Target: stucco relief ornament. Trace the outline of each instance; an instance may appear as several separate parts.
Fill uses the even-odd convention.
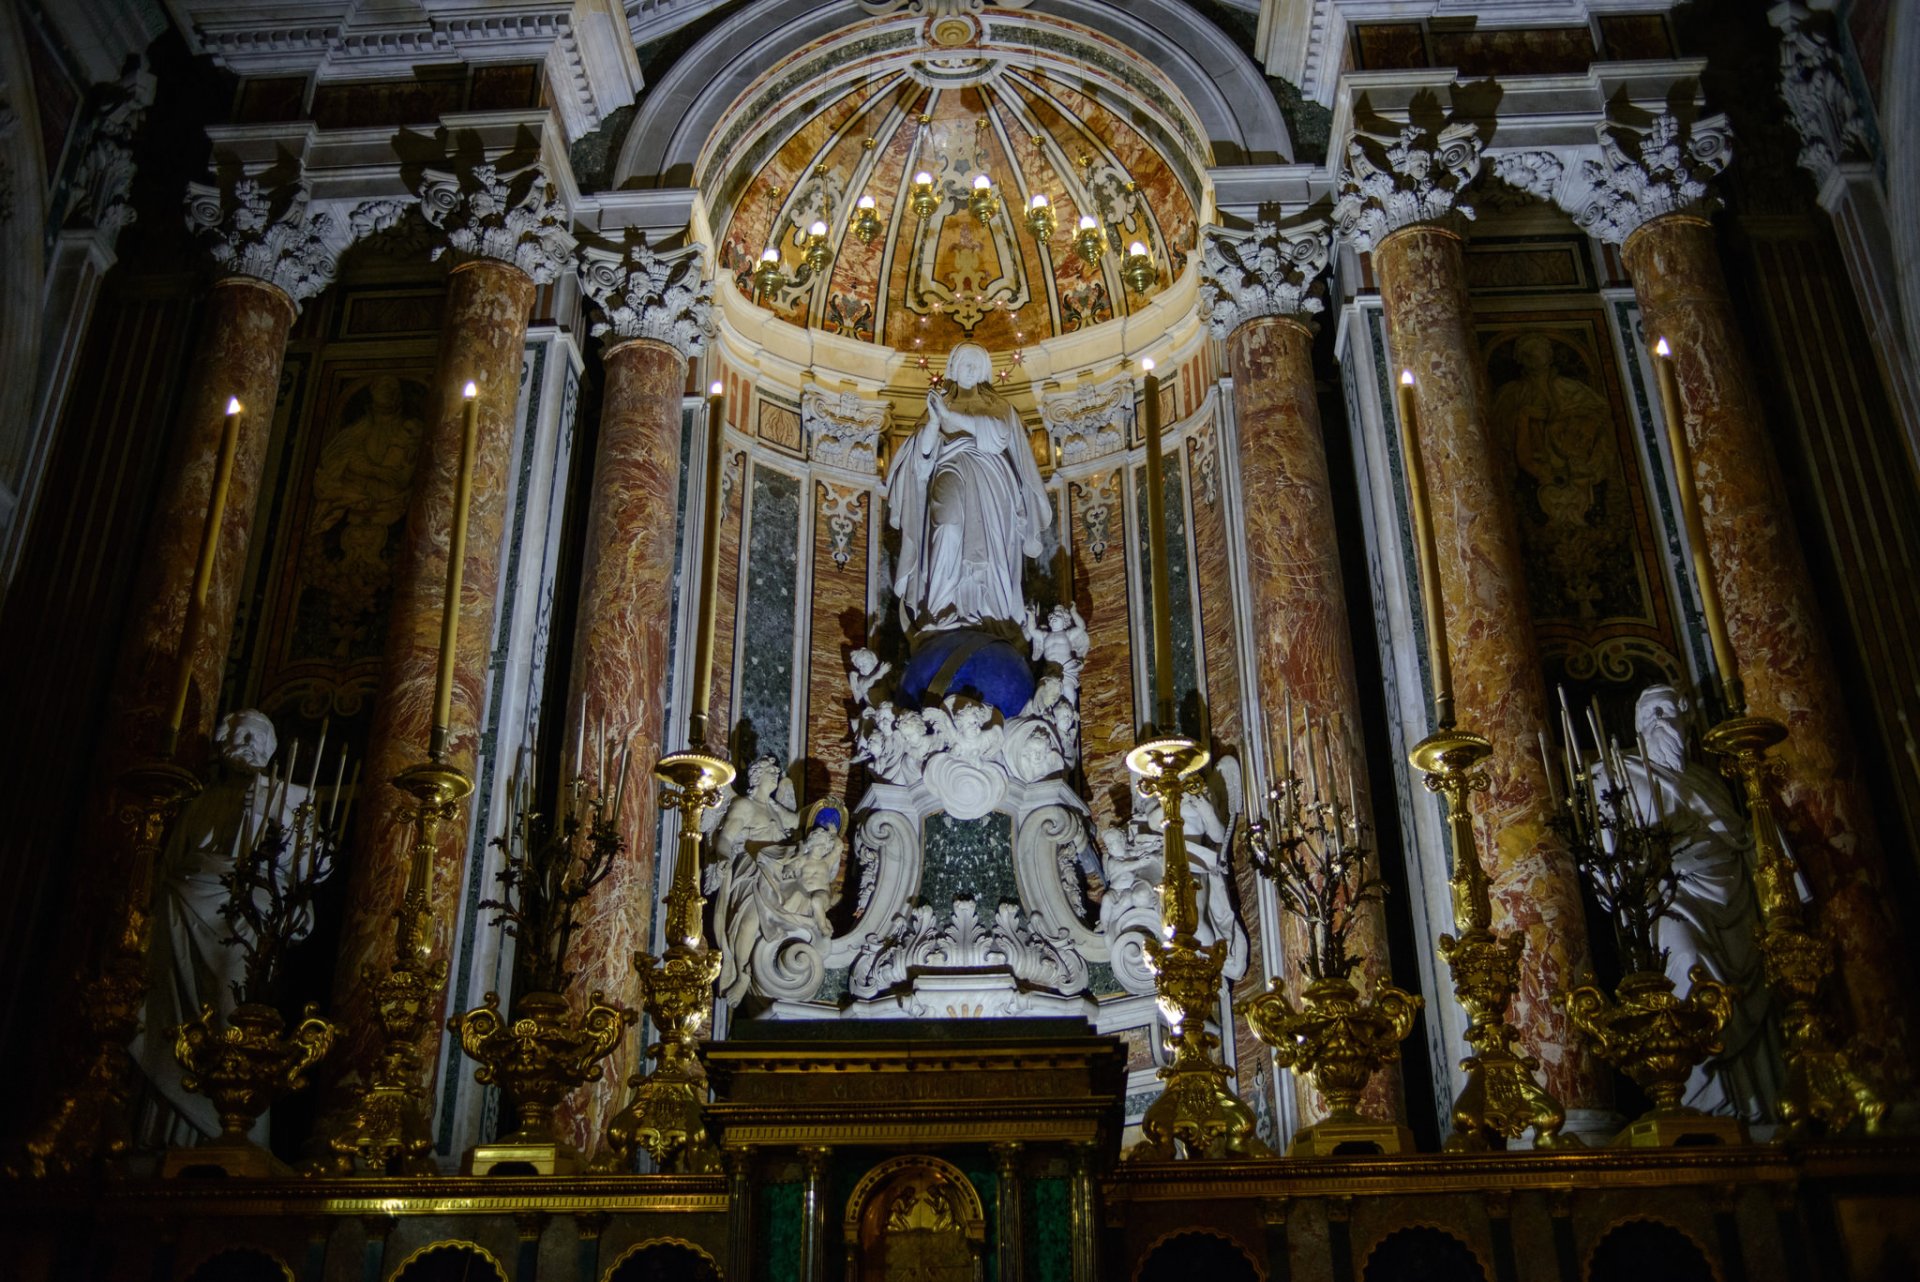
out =
[[[1606,243],[1621,244],[1636,229],[1655,218],[1674,213],[1707,213],[1717,204],[1708,184],[1731,160],[1730,136],[1725,116],[1714,117],[1685,127],[1672,114],[1663,114],[1642,127],[1606,122],[1596,126],[1600,147],[1599,159],[1584,159],[1577,172],[1561,184],[1559,202],[1583,230]]]
[[[1118,495],[1119,474],[1115,472],[1103,477],[1096,477],[1070,483],[1070,494],[1074,510],[1082,524],[1088,549],[1096,562],[1102,560],[1108,548],[1111,534],[1111,520]]]
[[[111,243],[125,226],[135,220],[135,212],[128,197],[135,170],[132,143],[153,100],[157,80],[143,66],[133,66],[121,77],[110,101],[99,116],[71,181],[72,199],[65,216],[68,226],[92,224]]]
[[[619,340],[647,338],[668,344],[690,359],[702,352],[715,329],[712,311],[712,281],[705,276],[706,248],[697,241],[678,251],[656,252],[641,235],[628,244],[623,254],[592,246],[582,251],[582,286],[605,315],[590,328],[595,338],[611,333]]]
[[[1477,174],[1483,146],[1476,124],[1451,121],[1437,130],[1412,122],[1390,136],[1357,131],[1349,145],[1341,193],[1332,211],[1340,236],[1368,253],[1393,231],[1418,223],[1444,223],[1456,217],[1474,218],[1474,211],[1461,197]]]
[[[822,516],[826,519],[830,554],[839,570],[845,570],[852,558],[855,538],[859,531],[864,510],[863,500],[865,491],[826,484],[822,481],[819,485]]]
[[[252,277],[278,286],[298,305],[330,286],[337,272],[338,256],[348,237],[329,214],[310,209],[310,191],[304,179],[271,192],[254,178],[240,178],[227,193],[214,185],[189,183],[186,217],[187,228],[207,240],[210,256],[223,274]]]
[[[1203,229],[1200,299],[1212,336],[1224,340],[1243,323],[1264,316],[1303,318],[1322,312],[1325,305],[1315,286],[1326,269],[1330,253],[1329,227],[1320,221],[1282,229],[1272,222],[1259,222],[1248,235],[1213,226]]]
[[[810,443],[810,454],[815,462],[866,474],[875,470],[880,440],[890,416],[890,404],[886,402],[867,402],[851,391],[829,393],[812,386],[802,391],[801,408],[802,429]]]
[[[1770,21],[1781,30],[1781,95],[1803,143],[1798,162],[1812,174],[1817,183],[1823,183],[1841,162],[1862,159],[1871,153],[1871,139],[1857,99],[1845,77],[1837,48],[1825,33],[1808,25],[1810,14],[1798,4],[1777,4],[1769,13]]]
[[[502,175],[494,164],[480,164],[463,173],[427,170],[420,186],[421,211],[427,221],[444,233],[447,243],[434,249],[435,261],[450,250],[459,260],[489,259],[514,265],[540,284],[550,283],[572,260],[576,242],[567,227],[566,214],[543,172],[533,165],[509,175]]]
[[[1040,407],[1046,430],[1058,450],[1062,464],[1068,466],[1123,450],[1134,416],[1132,379],[1124,376],[1106,383],[1045,396]]]

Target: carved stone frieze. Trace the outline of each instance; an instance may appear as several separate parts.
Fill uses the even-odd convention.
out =
[[[1114,472],[1075,481],[1070,484],[1070,496],[1075,517],[1081,524],[1088,550],[1097,562],[1103,559],[1113,533],[1113,518],[1119,498],[1119,472]]]
[[[1349,144],[1341,191],[1333,212],[1340,236],[1367,252],[1395,230],[1419,223],[1438,223],[1475,216],[1462,196],[1478,172],[1483,143],[1477,124],[1454,120],[1436,128],[1412,122],[1389,135],[1357,131]]]
[[[812,386],[802,390],[801,407],[802,429],[809,443],[810,457],[816,462],[864,474],[874,473],[880,441],[890,418],[890,404],[884,401],[867,402],[851,391],[829,393]]]
[[[1685,126],[1669,113],[1640,126],[1604,122],[1597,127],[1599,158],[1584,160],[1559,186],[1559,202],[1581,228],[1606,243],[1621,244],[1637,228],[1657,217],[1682,212],[1707,213],[1717,204],[1708,184],[1731,160],[1730,135],[1725,117],[1717,116]]]
[[[107,104],[103,107],[73,175],[65,221],[68,226],[91,226],[102,232],[109,246],[136,216],[128,195],[136,168],[133,157],[133,141],[153,100],[157,80],[142,66],[134,66],[123,75]]]
[[[1203,264],[1200,288],[1201,307],[1214,337],[1225,340],[1238,326],[1256,318],[1274,316],[1304,318],[1323,311],[1325,304],[1315,287],[1330,259],[1330,227],[1319,221],[1283,229],[1271,222],[1259,222],[1249,234],[1241,235],[1213,226],[1203,232]]]
[[[199,183],[189,184],[186,217],[187,227],[206,241],[211,258],[223,274],[250,277],[277,285],[298,305],[325,289],[337,274],[338,257],[351,235],[331,214],[311,208],[309,187],[303,178],[271,191],[255,178],[239,178],[230,189]]]
[[[702,352],[713,332],[712,281],[706,275],[706,247],[696,242],[678,251],[657,252],[641,236],[628,243],[623,253],[591,246],[582,251],[582,286],[605,316],[590,329],[595,338],[611,333],[619,340],[647,338],[670,344],[689,359]]]
[[[1822,184],[1841,162],[1868,157],[1872,140],[1858,100],[1846,78],[1839,51],[1826,33],[1812,24],[1812,14],[1796,3],[1782,3],[1769,10],[1770,21],[1781,30],[1781,95],[1803,143],[1798,162]]]
[[[1124,375],[1103,384],[1042,395],[1040,405],[1043,420],[1064,467],[1121,451],[1125,446],[1134,414],[1132,378]]]
[[[567,225],[567,216],[544,173],[535,165],[504,175],[490,162],[459,172],[427,170],[420,184],[421,212],[446,237],[446,244],[435,248],[435,260],[450,251],[458,260],[488,259],[516,266],[539,284],[549,283],[573,261],[576,242]]]
[[[1065,928],[1056,929],[1041,910],[1023,913],[1018,905],[1002,902],[990,920],[983,918],[973,897],[954,898],[950,916],[943,923],[931,906],[922,904],[894,917],[884,932],[868,938],[852,963],[848,986],[853,995],[867,999],[910,984],[916,969],[965,970],[1004,967],[1023,983],[1065,994],[1086,991],[1089,967]]]
[[[851,561],[855,543],[863,522],[866,510],[864,490],[819,482],[820,512],[827,525],[830,555],[838,568],[844,570]]]

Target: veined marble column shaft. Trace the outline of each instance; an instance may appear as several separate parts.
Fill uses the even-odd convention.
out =
[[[406,797],[389,782],[407,766],[426,759],[431,735],[444,594],[464,417],[461,387],[470,379],[478,385],[477,434],[445,762],[473,773],[491,652],[501,543],[510,488],[510,455],[520,369],[535,284],[525,271],[506,263],[477,258],[451,273],[434,378],[436,408],[426,435],[396,566],[380,694],[371,729],[335,987],[337,1019],[349,1032],[349,1044],[337,1061],[346,1070],[363,1068],[379,1036],[362,971],[382,971],[391,961],[394,915],[405,893],[412,828],[400,815]],[[461,892],[466,822],[446,824],[431,869],[431,902],[449,907],[440,921],[450,922]],[[439,943],[444,950],[452,933],[443,929]]]
[[[1822,897],[1820,916],[1840,947],[1842,975],[1860,1034],[1904,1061],[1910,1000],[1903,992],[1908,969],[1896,946],[1880,838],[1859,772],[1851,729],[1810,574],[1797,544],[1758,392],[1721,270],[1711,226],[1698,216],[1676,212],[1651,219],[1626,237],[1622,255],[1634,282],[1649,339],[1665,336],[1673,350],[1707,543],[1751,712],[1780,720],[1792,733],[1778,754],[1785,768],[1780,784],[1788,839]]]
[[[607,318],[593,327],[605,343],[605,383],[590,503],[565,742],[574,743],[584,702],[589,743],[602,723],[631,743],[634,773],[620,820],[623,852],[584,910],[568,959],[580,992],[602,989],[619,1000],[638,1001],[631,957],[649,947],[655,897],[656,819],[651,767],[666,752],[684,746],[685,726],[669,724],[665,714],[676,518],[674,506],[684,394],[690,357],[702,350],[710,326],[711,284],[701,278],[706,257],[699,244],[673,254],[657,254],[641,239],[620,256],[589,248],[583,272],[584,287]],[[566,1099],[555,1119],[562,1132],[585,1153],[595,1148],[641,1054],[640,1039],[627,1039],[617,1048],[600,1078]]]
[[[1376,246],[1372,260],[1381,289],[1394,363],[1414,372],[1419,435],[1430,491],[1460,725],[1486,736],[1496,747],[1488,768],[1491,784],[1477,805],[1497,931],[1519,933],[1527,942],[1511,1016],[1527,1053],[1540,1058],[1548,1090],[1569,1109],[1600,1106],[1600,1089],[1595,1069],[1565,1015],[1552,1009],[1551,994],[1570,988],[1588,960],[1586,921],[1576,869],[1567,850],[1551,832],[1552,799],[1536,742],[1552,726],[1527,593],[1508,468],[1490,431],[1482,370],[1473,344],[1460,237],[1441,226],[1423,223],[1400,228]]]

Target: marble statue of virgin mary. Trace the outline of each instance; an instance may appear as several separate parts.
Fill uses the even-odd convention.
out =
[[[899,600],[903,625],[910,635],[986,625],[1017,628],[1025,613],[1022,585],[1023,561],[1042,554],[1042,536],[1051,523],[1052,511],[1018,411],[991,387],[991,357],[981,346],[965,342],[951,351],[944,380],[928,390],[926,415],[907,447],[896,456],[886,478],[890,523],[901,535],[893,585]]]

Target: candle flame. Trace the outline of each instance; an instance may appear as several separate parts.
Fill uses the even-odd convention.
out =
[[[710,395],[717,398],[724,394],[724,386],[721,381],[715,380],[710,385],[709,391]]]
[[[1414,377],[1410,369],[1403,369],[1400,378],[1400,382],[1404,385],[1409,386],[1413,386],[1415,382]]]
[[[1150,373],[1155,369],[1155,361],[1150,357],[1141,359],[1141,367],[1143,372]]]
[[[1671,350],[1667,341],[1664,337],[1660,337],[1655,344],[1655,353],[1662,358],[1671,356]]]
[[[472,381],[468,381],[465,385],[463,391],[463,398],[467,400],[474,400],[477,396],[477,385]]]
[[[230,397],[226,409],[227,415],[236,415],[242,412],[242,408],[241,404],[236,397]]]

